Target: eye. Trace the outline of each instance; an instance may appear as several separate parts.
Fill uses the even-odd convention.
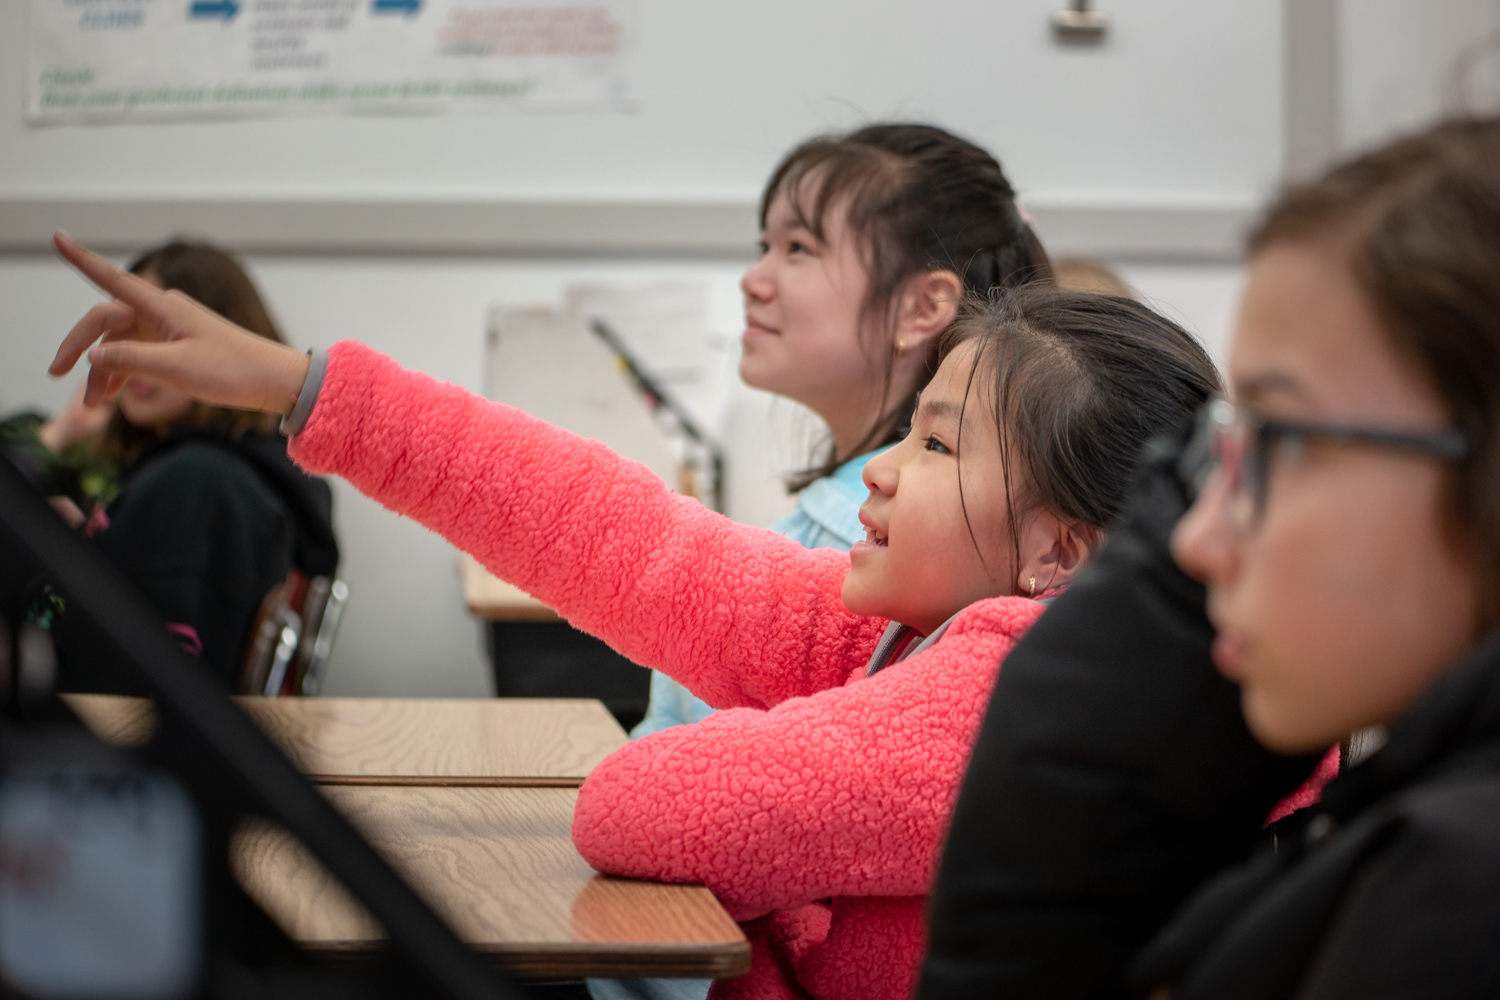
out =
[[[799,241],[794,241],[789,242],[788,251],[789,254],[807,253],[811,250],[807,245]]]
[[[942,453],[951,453],[950,449],[935,436],[928,435],[924,440],[924,450]]]
[[[758,256],[762,257],[771,251],[768,243],[763,240],[758,243]]]

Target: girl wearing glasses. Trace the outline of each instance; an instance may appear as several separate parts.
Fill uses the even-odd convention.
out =
[[[1210,418],[1217,468],[1173,535],[1177,563],[1207,584],[1217,669],[1241,686],[1244,718],[1263,745],[1284,753],[1307,753],[1358,733],[1382,748],[1330,784],[1304,836],[1207,885],[1145,954],[1137,967],[1139,982],[1181,1000],[1200,997],[1494,996],[1500,985],[1500,552],[1500,119],[1453,121],[1350,162],[1276,204],[1251,242],[1253,263],[1228,367],[1236,408],[1216,403]]]

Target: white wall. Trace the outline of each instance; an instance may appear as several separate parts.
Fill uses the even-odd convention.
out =
[[[616,200],[753,200],[777,157],[807,134],[869,118],[909,117],[935,121],[973,136],[996,150],[1028,195],[1040,201],[1250,204],[1276,176],[1280,158],[1278,105],[1280,5],[1270,0],[1105,0],[1115,25],[1103,47],[1059,46],[1050,37],[1050,16],[1061,0],[815,0],[759,0],[755,3],[647,0],[635,73],[640,106],[634,113],[518,114],[380,118],[363,116],[256,121],[29,128],[20,121],[27,0],[5,0],[0,15],[0,197],[61,195],[257,197],[262,195],[549,198]]]
[[[1341,147],[1349,151],[1369,147],[1398,132],[1416,128],[1437,117],[1465,111],[1480,112],[1500,110],[1500,4],[1494,0],[1341,0],[1339,10],[1342,44],[1340,54]]]

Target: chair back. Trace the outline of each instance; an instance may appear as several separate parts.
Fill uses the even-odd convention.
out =
[[[316,693],[326,667],[348,593],[347,583],[324,576],[309,578],[294,568],[285,580],[275,585],[267,594],[256,617],[242,663],[238,693],[272,697]]]
[[[314,578],[306,603],[305,626],[302,642],[298,646],[295,662],[296,692],[305,695],[317,695],[350,592],[346,581],[325,577]]]

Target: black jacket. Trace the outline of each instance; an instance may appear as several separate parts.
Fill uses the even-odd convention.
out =
[[[1169,533],[1189,503],[1175,442],[1156,445],[1130,508],[1097,559],[1038,621],[1005,660],[961,791],[931,904],[930,951],[920,982],[920,1000],[1029,997],[1092,998],[1128,995],[1123,972],[1137,951],[1206,877],[1248,856],[1271,807],[1310,775],[1317,758],[1284,759],[1256,745],[1242,720],[1237,689],[1216,673],[1208,656],[1213,633],[1204,613],[1204,589],[1177,569],[1168,552]]]
[[[107,507],[108,527],[93,538],[168,622],[191,626],[202,644],[201,659],[232,688],[236,682],[252,623],[267,592],[296,566],[309,576],[332,574],[338,563],[338,551],[331,523],[331,493],[326,483],[299,471],[287,456],[285,442],[280,436],[249,434],[236,438],[218,434],[196,432],[170,436],[152,444],[130,470],[119,496]],[[64,690],[117,690],[115,684],[91,669],[86,651],[64,649]]]
[[[1140,958],[1134,976],[1142,989],[1172,985],[1175,1000],[1298,999],[1500,998],[1500,639],[1497,635],[1461,667],[1439,680],[1392,728],[1385,748],[1325,786],[1323,801],[1300,838],[1227,873],[1206,886]]]

